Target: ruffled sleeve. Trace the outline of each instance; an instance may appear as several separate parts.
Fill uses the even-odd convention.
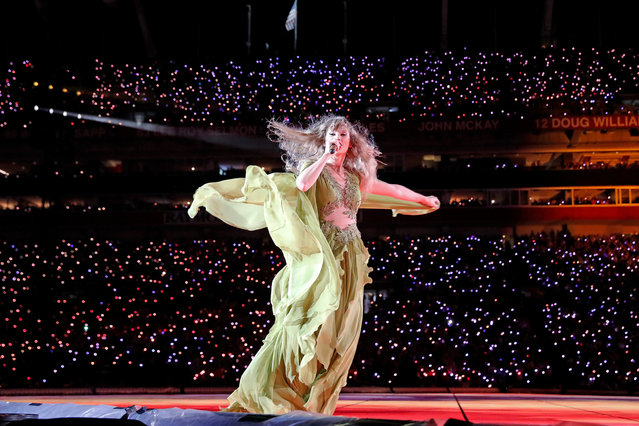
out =
[[[277,295],[277,305],[284,304],[310,288],[317,277],[322,266],[326,261],[322,259],[325,242],[319,226],[316,207],[309,196],[301,192],[296,188],[294,175],[290,173],[276,173],[268,175],[258,166],[249,166],[246,171],[246,177],[216,182],[208,183],[198,188],[188,212],[190,217],[195,217],[202,206],[209,213],[230,225],[247,230],[267,229],[274,243],[282,250],[290,268],[295,270],[296,278],[295,285],[284,289],[274,289],[275,294],[279,290],[284,293]],[[304,264],[299,269],[295,266]]]

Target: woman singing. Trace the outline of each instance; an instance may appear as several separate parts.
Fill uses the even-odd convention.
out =
[[[356,225],[358,208],[389,208],[401,213],[422,214],[437,210],[440,204],[436,197],[421,195],[402,186],[385,183],[376,178],[378,151],[365,128],[338,116],[326,116],[301,129],[275,120],[269,123],[270,137],[284,150],[287,173],[266,174],[260,167],[248,166],[245,178],[206,184],[196,192],[189,214],[194,218],[200,206],[231,225],[250,230],[267,227],[274,242],[284,253],[286,265],[274,278],[271,289],[271,300],[275,321],[261,347],[240,379],[239,387],[229,397],[228,411],[277,414],[298,410],[327,414],[334,412],[341,389],[345,384],[358,342],[363,314],[363,288],[369,281],[368,254]]]

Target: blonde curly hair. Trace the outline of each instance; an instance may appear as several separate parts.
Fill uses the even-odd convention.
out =
[[[343,116],[327,115],[316,119],[312,119],[306,127],[296,127],[282,121],[270,120],[268,124],[268,135],[270,140],[278,144],[285,153],[283,157],[286,170],[298,174],[305,165],[318,160],[325,153],[325,138],[327,133],[343,125],[348,130],[350,137],[350,146],[343,163],[343,167],[348,171],[359,175],[361,188],[366,194],[376,179],[377,157],[381,155],[367,128],[357,122],[353,123]]]

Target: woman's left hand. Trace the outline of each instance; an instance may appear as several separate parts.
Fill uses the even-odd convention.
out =
[[[438,198],[434,196],[423,196],[419,203],[430,208],[437,209],[439,209],[441,204]]]

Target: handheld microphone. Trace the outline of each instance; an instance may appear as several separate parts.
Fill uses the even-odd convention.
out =
[[[336,143],[335,145],[334,143],[330,145],[329,149],[329,153],[331,154],[335,154],[337,148]]]

